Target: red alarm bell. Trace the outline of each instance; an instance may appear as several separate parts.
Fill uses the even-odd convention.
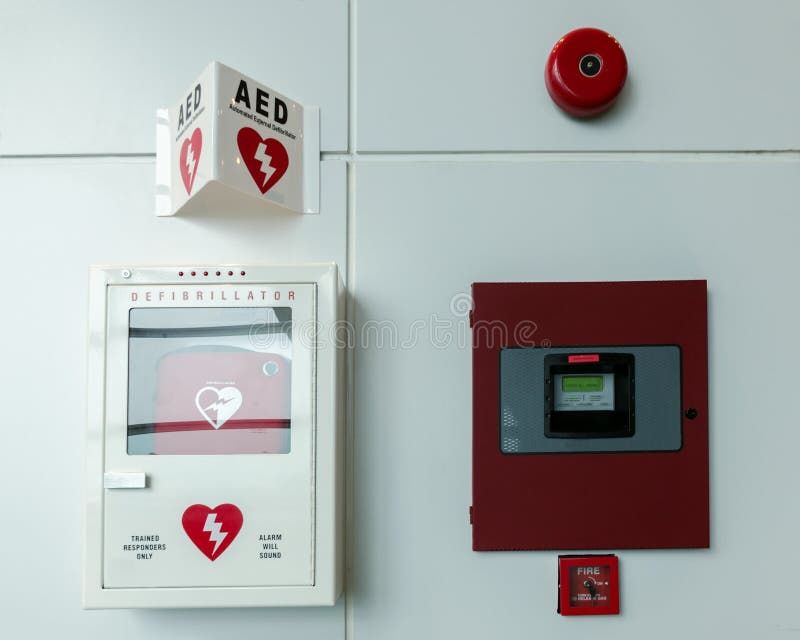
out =
[[[547,61],[545,72],[545,83],[550,96],[559,107],[573,116],[586,117],[602,113],[612,106],[624,86],[627,75],[627,61],[624,51],[619,43],[611,34],[596,28],[582,28],[567,33],[555,45]]]

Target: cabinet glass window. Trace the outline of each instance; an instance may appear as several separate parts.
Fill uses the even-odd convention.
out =
[[[291,307],[266,307],[259,308],[132,308],[129,315],[129,352],[127,452],[132,455],[170,454],[174,455],[253,454],[280,454],[289,452],[291,443],[291,372],[292,354]]]

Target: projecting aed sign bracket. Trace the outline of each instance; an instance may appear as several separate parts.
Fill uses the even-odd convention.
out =
[[[306,106],[218,62],[212,62],[170,107],[157,110],[156,215],[163,216],[194,212],[213,213],[219,210],[285,211],[319,214],[320,153],[320,120],[318,107]]]

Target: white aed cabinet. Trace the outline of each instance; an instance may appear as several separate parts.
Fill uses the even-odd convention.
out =
[[[335,264],[290,266],[183,266],[164,268],[92,268],[90,285],[89,394],[85,527],[84,605],[88,608],[333,605],[342,589],[342,450],[338,330],[342,292]]]

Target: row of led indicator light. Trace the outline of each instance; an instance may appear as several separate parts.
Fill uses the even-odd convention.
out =
[[[182,277],[187,274],[183,271],[179,271],[178,276]],[[227,273],[228,276],[233,276],[235,271],[230,270]],[[189,275],[192,276],[196,276],[198,275],[196,271],[191,271]],[[205,271],[201,273],[204,276],[209,276],[209,271]],[[215,273],[216,276],[221,276],[222,272],[217,270]],[[240,271],[240,276],[245,276],[246,272],[244,270]]]

